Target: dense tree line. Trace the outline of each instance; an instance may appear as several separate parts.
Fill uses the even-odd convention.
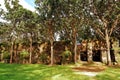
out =
[[[106,41],[107,51],[107,60],[108,65],[111,65],[110,50],[110,39],[113,37],[120,39],[119,35],[120,33],[120,1],[118,0],[35,0],[36,7],[35,5],[36,12],[33,12],[28,10],[24,8],[19,4],[19,0],[5,0],[5,4],[6,10],[0,9],[0,17],[6,21],[7,22],[1,22],[0,25],[0,42],[2,43],[6,43],[8,48],[7,49],[10,55],[10,62],[11,64],[13,60],[13,56],[17,56],[17,49],[15,53],[14,50],[14,45],[20,43],[25,43],[23,44],[29,47],[29,53],[28,51],[29,57],[29,63],[33,62],[32,61],[33,51],[33,43],[38,42],[36,43],[46,42],[50,42],[50,52],[51,56],[50,57],[51,65],[55,64],[54,63],[54,40],[55,42],[58,36],[60,41],[71,41],[72,49],[71,51],[74,56],[74,61],[76,64],[77,60],[76,61],[77,53],[77,42],[81,42],[82,40],[89,39],[94,39]]]

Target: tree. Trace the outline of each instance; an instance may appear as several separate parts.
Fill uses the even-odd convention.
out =
[[[13,47],[16,40],[17,39],[20,37],[22,37],[24,32],[27,32],[27,35],[28,33],[31,35],[28,35],[30,41],[30,58],[29,62],[31,63],[31,59],[32,55],[31,57],[32,51],[32,34],[34,30],[35,30],[37,29],[33,26],[37,25],[35,23],[35,14],[33,12],[23,8],[19,3],[19,0],[14,0],[16,1],[12,0],[5,0],[5,6],[7,10],[8,11],[4,11],[4,16],[3,14],[5,21],[6,19],[9,23],[10,25],[11,23],[11,30],[12,30],[10,34],[11,34],[10,37],[11,35],[11,39],[10,43],[11,41],[11,45],[10,54],[11,54],[10,63],[12,63],[13,59]],[[17,54],[15,53],[14,53],[15,55]],[[32,32],[31,30],[32,28]]]
[[[86,17],[89,22],[91,27],[97,32],[95,33],[99,33],[99,34],[103,39],[104,40],[106,41],[107,59],[107,64],[110,65],[111,65],[110,49],[110,42],[111,36],[113,32],[117,25],[120,18],[120,13],[119,15],[120,7],[120,1],[118,0],[95,0],[97,1],[91,0],[92,1],[86,0],[84,10],[85,8],[85,13],[87,17]]]
[[[19,6],[19,2],[18,4],[19,0],[13,1],[15,0],[5,0],[5,6],[7,11],[4,11],[3,16],[6,21],[10,23],[9,24],[12,26],[10,27],[9,25],[9,29],[11,29],[10,34],[11,35],[9,35],[11,39],[10,40],[11,47],[10,52],[10,63],[12,63],[13,59],[13,49],[14,43],[17,37],[16,35],[17,33],[17,28],[18,30],[17,26],[18,27],[21,20],[20,18],[21,18],[22,13],[20,12],[24,9],[23,8],[20,4]]]
[[[61,33],[63,34],[61,34],[63,39],[68,40],[70,40],[72,42],[73,48],[72,46],[73,51],[74,55],[73,53],[74,57],[74,61],[76,64],[77,60],[77,45],[78,37],[77,36],[80,29],[84,20],[83,17],[84,16],[83,13],[83,6],[82,8],[83,3],[82,0],[66,0],[68,1],[63,1],[62,4],[61,10],[63,14],[62,15],[62,22],[61,20],[62,24],[61,27],[62,25]]]
[[[57,24],[56,26],[58,19],[59,21],[60,14],[59,16],[60,12],[59,14],[60,9],[59,11],[60,0],[43,0],[39,1],[41,0],[37,0],[35,1],[36,5],[36,8],[38,12],[40,17],[38,17],[42,20],[40,22],[45,26],[42,26],[46,28],[44,28],[47,34],[45,35],[48,35],[51,47],[51,52],[50,50],[51,54],[51,65],[55,64],[54,63],[54,61],[53,54],[54,56],[53,49],[53,45],[55,32],[56,30],[55,31]]]
[[[0,42],[1,52],[0,50],[1,54],[1,60],[2,62],[5,56],[6,55],[10,56],[9,55],[9,53],[7,54],[6,51],[7,53],[6,49],[9,49],[10,45],[9,47],[9,39],[8,39],[10,35],[7,34],[10,34],[11,28],[10,30],[10,25],[8,24],[3,23],[5,22],[1,22],[0,25]]]
[[[23,24],[24,28],[23,26],[24,30],[23,32],[27,34],[27,37],[30,43],[29,45],[30,47],[29,59],[29,63],[32,63],[32,54],[33,50],[32,49],[32,45],[34,41],[34,39],[33,39],[35,35],[35,33],[39,32],[39,28],[38,27],[35,19],[36,19],[37,14],[33,12],[28,10],[24,10],[23,17],[23,21],[24,23]]]

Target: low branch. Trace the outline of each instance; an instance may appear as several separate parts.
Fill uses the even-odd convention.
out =
[[[111,35],[112,34],[114,29],[117,25],[119,18],[118,18],[120,15],[120,14],[119,14],[113,24],[111,29],[110,30],[110,37]]]
[[[99,28],[94,28],[97,30],[95,30],[97,34],[99,34],[101,38],[105,39],[105,35],[104,34]]]

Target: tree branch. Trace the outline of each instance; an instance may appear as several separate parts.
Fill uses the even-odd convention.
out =
[[[94,28],[96,33],[100,35],[100,37],[103,37],[101,38],[105,39],[105,36],[103,32],[98,28],[92,27]]]
[[[114,29],[117,25],[119,18],[118,18],[120,15],[120,14],[119,14],[113,24],[111,29],[110,30],[110,36],[112,34]]]

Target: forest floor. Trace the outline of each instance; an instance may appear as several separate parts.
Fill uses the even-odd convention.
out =
[[[103,65],[99,64],[95,65],[94,64],[90,65],[83,65],[79,64],[75,65],[57,65],[51,66],[39,64],[8,64],[0,63],[0,80],[120,80],[120,67],[110,67]]]

